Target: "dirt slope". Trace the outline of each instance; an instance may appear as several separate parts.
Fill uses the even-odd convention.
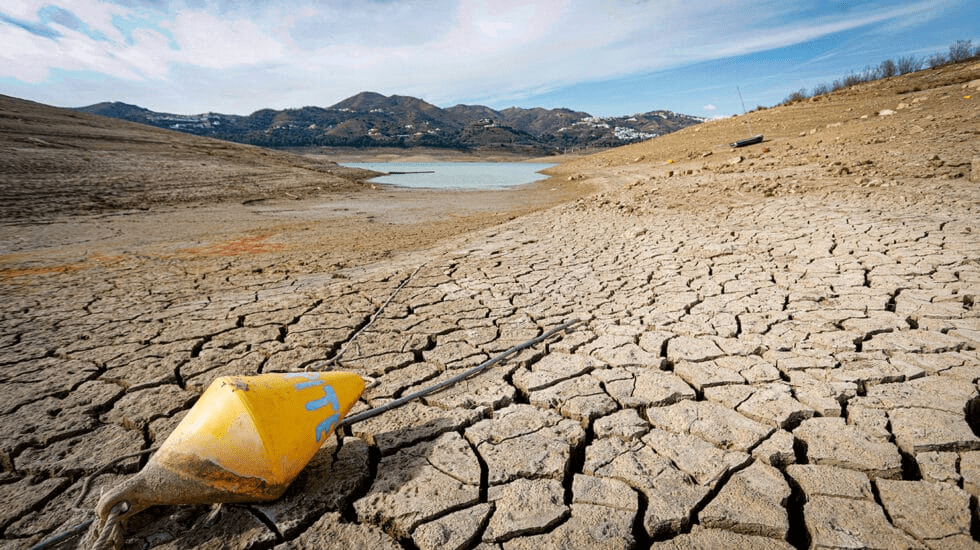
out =
[[[706,204],[752,202],[767,197],[801,193],[837,195],[880,193],[885,197],[903,197],[913,201],[935,193],[955,193],[970,177],[972,158],[980,153],[980,130],[977,117],[980,106],[980,64],[974,61],[863,84],[797,104],[752,112],[742,116],[704,123],[657,139],[564,163],[549,172],[565,179],[589,179],[608,188],[630,187],[621,199],[625,208],[647,209],[662,206],[703,208]],[[765,142],[736,150],[727,144],[757,133],[765,134]]]
[[[352,190],[363,187],[357,180],[366,172],[341,167],[330,161],[188,135],[53,107],[0,95],[0,219],[7,219],[140,208],[163,204],[183,204],[279,197],[305,198],[331,191]]]

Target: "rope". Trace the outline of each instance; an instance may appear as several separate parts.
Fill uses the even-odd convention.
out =
[[[411,275],[399,284],[388,298],[372,315],[367,324],[354,333],[341,347],[341,349],[332,357],[324,361],[308,365],[305,369],[308,372],[324,366],[332,365],[337,363],[357,337],[373,324],[383,311],[403,287],[407,285],[422,268],[425,263],[419,265]]]
[[[126,459],[133,458],[154,452],[160,447],[153,447],[141,451],[118,457],[107,463],[85,478],[81,491],[72,506],[76,510],[82,509],[81,505],[90,488],[91,484],[95,478],[103,473],[116,464]]]
[[[117,550],[121,548],[123,543],[123,531],[118,517],[130,510],[128,502],[122,502],[110,509],[108,517],[105,524],[101,529],[99,537],[95,540],[91,546],[92,550]]]
[[[512,347],[491,359],[458,375],[428,387],[415,393],[408,395],[367,411],[348,417],[339,423],[338,430],[351,424],[372,418],[415,399],[425,396],[452,385],[464,379],[474,375],[499,362],[508,356],[549,338],[553,335],[570,327],[580,322],[580,319],[573,319],[535,338]]]
[[[95,478],[123,460],[140,456],[156,451],[160,447],[154,447],[148,449],[117,457],[107,463],[85,478],[79,494],[71,506],[73,510],[88,512],[88,510],[82,508],[81,505],[88,493]],[[94,523],[95,519],[88,519],[64,531],[57,533],[33,546],[28,550],[41,550],[53,546],[86,530]],[[116,507],[110,511],[110,519],[114,519],[112,515]],[[105,529],[103,529],[103,536],[105,536]],[[124,513],[124,510],[115,514]],[[121,529],[119,534],[121,538]]]

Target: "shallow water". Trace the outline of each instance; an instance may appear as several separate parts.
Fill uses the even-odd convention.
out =
[[[484,190],[508,188],[544,179],[548,177],[537,172],[555,165],[547,163],[524,163],[492,162],[482,163],[460,162],[376,162],[374,163],[343,163],[344,166],[362,168],[390,174],[372,179],[372,182],[416,188],[459,189],[475,189]],[[393,172],[406,172],[402,174],[391,174]]]

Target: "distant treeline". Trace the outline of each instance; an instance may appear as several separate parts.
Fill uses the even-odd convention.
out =
[[[863,83],[918,71],[927,68],[931,69],[980,57],[980,46],[974,47],[971,40],[960,40],[949,46],[948,53],[938,53],[926,58],[919,58],[912,56],[906,56],[896,60],[888,59],[873,67],[869,66],[860,72],[853,72],[828,84],[822,84],[815,86],[809,93],[805,87],[790,94],[780,105],[786,105],[854,86]]]

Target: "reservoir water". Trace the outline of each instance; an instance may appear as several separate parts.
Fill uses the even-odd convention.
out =
[[[479,190],[502,189],[529,183],[548,178],[538,172],[555,165],[546,163],[476,162],[392,162],[354,163],[344,162],[343,166],[362,168],[390,174],[369,180],[378,183],[417,188],[454,189],[474,189]]]

